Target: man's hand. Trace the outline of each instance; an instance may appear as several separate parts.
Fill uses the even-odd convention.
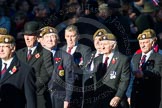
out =
[[[69,108],[69,102],[68,101],[64,101],[64,108]]]
[[[131,97],[127,98],[127,101],[130,107],[131,104],[131,98],[129,98]]]
[[[115,97],[111,99],[110,104],[110,106],[115,107],[117,107],[120,101],[120,97],[115,96]]]

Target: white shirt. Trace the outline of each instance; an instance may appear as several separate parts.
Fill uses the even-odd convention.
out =
[[[77,47],[77,45],[76,45],[71,49],[71,53],[69,54],[73,55]],[[66,51],[68,52],[69,48],[68,46]]]
[[[7,65],[7,69],[8,69],[13,59],[13,57],[9,59],[10,60],[4,61],[2,58],[2,66],[1,70],[4,69],[5,65],[4,63],[8,64]]]
[[[28,48],[28,50],[31,50],[31,54],[33,54],[37,46],[35,46],[31,48]],[[27,53],[28,55],[28,52]]]
[[[147,55],[146,56],[145,62],[148,60],[151,54],[152,52],[153,54],[153,50],[150,51],[146,54],[142,53],[141,59],[143,56],[143,55]]]
[[[109,57],[108,61],[107,62],[107,67],[108,67],[114,54],[114,52],[110,53],[108,57]],[[94,67],[94,63],[93,60],[90,67],[90,71],[93,71]],[[104,63],[106,58],[106,56],[104,54],[103,57],[102,63]]]
[[[111,52],[108,56],[109,58],[107,62],[107,67],[108,67],[113,57],[114,53],[115,52]],[[102,63],[104,63],[106,58],[106,56],[104,54],[103,57]]]

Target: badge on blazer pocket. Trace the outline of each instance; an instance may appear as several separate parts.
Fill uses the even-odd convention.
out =
[[[110,79],[115,79],[116,77],[116,72],[115,71],[111,71],[110,74]]]
[[[59,76],[61,76],[61,77],[65,75],[64,70],[59,70]]]

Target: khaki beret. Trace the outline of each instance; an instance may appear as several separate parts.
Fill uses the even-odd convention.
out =
[[[15,40],[13,36],[9,35],[2,35],[4,36],[0,36],[0,43],[15,43]]]
[[[44,27],[40,29],[40,33],[39,36],[42,37],[46,34],[50,33],[54,33],[57,34],[58,33],[56,29],[52,27],[48,26]]]
[[[141,34],[138,35],[137,39],[139,40],[152,38],[156,37],[156,34],[154,30],[152,29],[148,29],[144,30]]]
[[[7,29],[5,28],[0,28],[0,35],[6,35],[7,33]]]
[[[107,31],[104,29],[99,29],[94,33],[93,38],[93,39],[98,36],[99,37],[105,35],[103,34],[107,34]]]
[[[100,39],[100,41],[105,40],[110,40],[115,41],[116,39],[115,35],[111,33],[107,33],[103,35]]]

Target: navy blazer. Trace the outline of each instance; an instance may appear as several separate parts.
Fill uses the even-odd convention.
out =
[[[69,101],[71,100],[72,90],[73,90],[74,76],[74,64],[72,56],[64,51],[59,49],[57,49],[53,59],[54,71],[53,69],[52,77],[49,82],[48,85],[49,90],[52,91],[60,91],[60,92],[64,98],[64,100]]]

